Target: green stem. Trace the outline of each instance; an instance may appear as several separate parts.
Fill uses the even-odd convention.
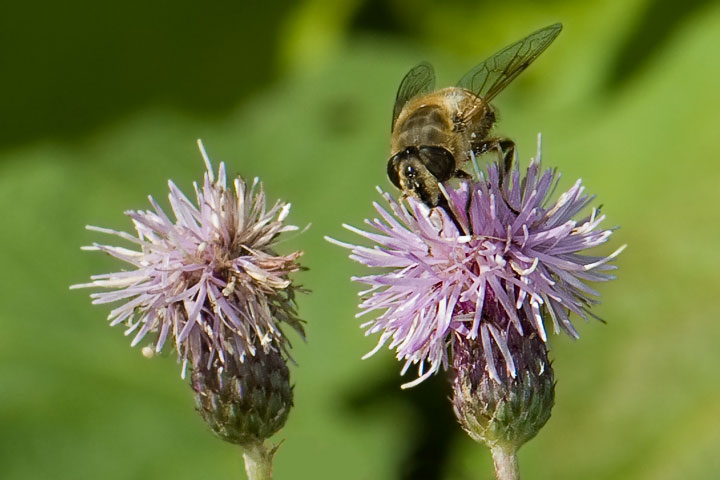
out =
[[[271,480],[273,467],[272,462],[276,449],[275,447],[267,448],[263,441],[258,442],[249,444],[244,446],[243,458],[245,463],[245,469],[249,480]]]
[[[497,480],[519,480],[519,470],[516,452],[514,449],[509,448],[498,445],[494,445],[491,449]]]

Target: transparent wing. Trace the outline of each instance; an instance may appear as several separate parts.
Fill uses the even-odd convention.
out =
[[[558,35],[562,29],[562,24],[557,23],[538,30],[519,41],[504,48],[481,63],[471,70],[458,82],[458,86],[471,91],[486,101],[490,101],[535,60],[552,42]]]
[[[414,67],[406,74],[401,83],[398,90],[394,107],[391,127],[394,128],[396,120],[405,104],[411,99],[417,95],[433,91],[435,83],[435,76],[433,66],[426,62],[422,62]]]

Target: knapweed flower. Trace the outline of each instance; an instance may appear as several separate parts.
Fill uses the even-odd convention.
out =
[[[344,226],[375,244],[373,248],[329,240],[352,250],[350,258],[370,267],[379,267],[378,273],[352,278],[371,287],[362,293],[359,316],[378,311],[380,316],[362,325],[367,334],[381,334],[377,346],[368,357],[385,345],[396,350],[398,359],[404,362],[403,375],[412,364],[418,364],[418,378],[404,386],[416,385],[449,363],[449,348],[455,336],[475,341],[481,346],[490,377],[495,381],[517,377],[516,361],[508,339],[512,330],[521,335],[536,334],[543,342],[547,341],[545,322],[552,322],[554,332],[563,331],[575,339],[578,335],[570,320],[571,313],[588,319],[590,306],[597,302],[597,294],[587,282],[608,280],[614,277],[607,272],[615,268],[610,262],[623,248],[607,256],[585,255],[584,250],[605,244],[613,230],[598,228],[604,219],[594,207],[584,217],[577,219],[592,201],[579,180],[556,200],[551,199],[559,175],[552,169],[541,170],[540,147],[523,176],[517,166],[503,182],[496,162],[489,164],[476,180],[463,182],[456,188],[443,189],[448,207],[429,209],[418,200],[409,197],[404,205],[383,192],[390,211],[374,203],[381,218],[366,221],[370,231]],[[495,354],[503,359],[507,375],[497,371]]]
[[[132,249],[95,243],[83,249],[104,252],[129,264],[131,269],[91,277],[92,282],[71,287],[109,289],[91,295],[94,304],[121,303],[109,313],[110,325],[127,325],[126,335],[134,334],[133,347],[151,333],[155,350],[159,353],[169,338],[183,363],[183,375],[189,361],[194,370],[201,362],[206,367],[225,364],[226,356],[242,363],[247,355],[255,355],[258,348],[287,353],[288,341],[282,327],[288,326],[303,335],[302,322],[297,318],[294,300],[295,288],[288,276],[300,268],[298,261],[301,251],[279,256],[273,250],[279,234],[298,229],[284,223],[291,205],[279,201],[267,209],[264,191],[257,179],[249,186],[238,176],[228,189],[225,165],[221,163],[216,177],[202,144],[198,142],[206,167],[202,188],[194,183],[196,200],[193,204],[171,180],[169,198],[173,219],[150,197],[151,210],[125,212],[133,221],[135,234],[89,226],[90,230],[117,236],[136,247]]]

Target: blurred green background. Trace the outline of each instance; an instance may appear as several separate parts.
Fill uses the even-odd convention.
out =
[[[166,205],[166,179],[173,178],[187,193],[204,170],[194,139],[202,138],[215,165],[225,160],[231,172],[263,179],[270,197],[292,201],[291,223],[312,226],[302,235],[289,237],[281,249],[303,249],[308,270],[296,278],[314,292],[300,299],[300,313],[307,321],[307,343],[295,338],[295,407],[278,439],[286,439],[276,458],[277,479],[491,479],[489,452],[467,439],[451,417],[445,382],[440,376],[410,391],[400,391],[399,365],[387,349],[361,362],[376,340],[364,337],[355,318],[358,288],[348,277],[364,271],[322,236],[358,240],[339,226],[344,222],[357,225],[373,213],[374,187],[391,188],[385,177],[392,103],[400,78],[423,58],[436,64],[440,85],[450,85],[488,54],[542,26],[561,20],[566,28],[551,48],[495,101],[502,117],[497,131],[517,139],[522,163],[534,153],[536,133],[543,132],[545,163],[561,168],[565,188],[580,177],[603,205],[608,225],[620,225],[607,252],[626,242],[630,246],[618,261],[619,280],[599,286],[604,303],[595,311],[608,323],[576,321],[582,339],[550,338],[558,383],[553,416],[542,432],[519,452],[521,470],[525,479],[720,479],[720,309],[718,305],[720,144],[720,5],[706,1],[647,0],[508,2],[456,0],[439,5],[428,0],[285,1],[200,3],[189,1],[71,2],[5,2],[0,5],[0,202],[3,211],[0,322],[0,479],[154,479],[243,478],[240,451],[214,438],[194,412],[191,395],[172,354],[148,360],[121,333],[105,324],[108,308],[90,306],[86,291],[68,291],[68,286],[121,265],[99,253],[81,253],[79,246],[108,239],[83,229],[85,224],[131,229],[123,210],[147,208],[149,193]]]

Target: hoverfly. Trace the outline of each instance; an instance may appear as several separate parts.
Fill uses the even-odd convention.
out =
[[[412,195],[431,207],[437,206],[442,200],[438,183],[454,178],[470,178],[460,167],[472,157],[494,149],[500,152],[502,160],[501,174],[508,176],[514,156],[515,144],[512,140],[493,136],[491,132],[496,120],[495,110],[490,102],[539,56],[561,32],[562,24],[556,23],[539,30],[497,52],[471,70],[458,82],[457,86],[434,90],[435,78],[433,66],[426,62],[420,63],[408,72],[399,86],[393,111],[391,149],[391,156],[387,168],[389,180],[406,195]]]

